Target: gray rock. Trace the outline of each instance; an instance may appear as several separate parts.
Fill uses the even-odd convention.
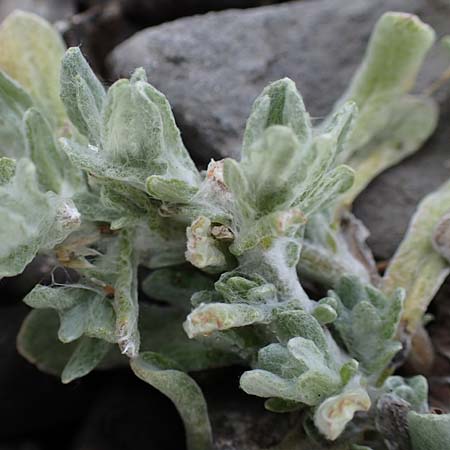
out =
[[[75,12],[75,0],[1,0],[0,5],[0,21],[2,20],[15,9],[19,9],[35,13],[45,18],[51,22],[63,19],[71,15]]]
[[[308,109],[317,120],[327,114],[348,83],[363,54],[369,36],[375,22],[384,11],[393,10],[415,13],[431,24],[440,34],[448,33],[450,11],[443,1],[429,2],[425,0],[315,0],[241,11],[229,11],[182,19],[142,31],[115,49],[109,57],[109,66],[112,77],[129,76],[135,67],[144,66],[152,83],[168,96],[187,145],[196,160],[203,165],[212,157],[238,156],[244,125],[253,101],[267,83],[285,76],[294,79],[303,95]],[[449,128],[445,123],[445,113],[438,133],[420,153],[382,175],[372,184],[356,203],[356,213],[366,224],[373,234],[369,241],[377,258],[384,259],[391,256],[404,232],[416,204],[424,195],[449,177],[450,172],[445,165]],[[434,50],[431,55],[419,80],[419,88],[426,86],[441,73],[448,62],[442,51]],[[440,92],[440,99],[444,104],[448,92]]]
[[[212,10],[216,11],[233,8],[246,8],[284,2],[288,0],[121,0],[125,14],[137,22],[149,25],[158,24],[163,22],[181,17],[204,13]]]

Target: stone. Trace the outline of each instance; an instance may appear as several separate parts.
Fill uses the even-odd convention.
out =
[[[135,21],[147,25],[157,24],[185,16],[204,13],[210,11],[216,11],[234,8],[247,8],[282,2],[287,0],[120,0],[125,14]]]
[[[65,18],[75,13],[75,1],[73,0],[1,0],[0,5],[0,22],[15,9],[19,9],[37,14],[43,17],[49,21],[54,22]]]
[[[243,129],[254,99],[269,82],[287,76],[295,81],[314,120],[318,121],[327,114],[344,90],[361,59],[373,26],[382,13],[389,10],[403,11],[417,14],[436,29],[439,36],[449,32],[450,8],[441,0],[435,3],[424,0],[355,0],[318,0],[309,2],[296,2],[242,11],[234,10],[181,19],[141,31],[117,47],[111,54],[108,61],[111,79],[129,76],[135,67],[142,66],[146,69],[150,82],[166,94],[172,105],[185,142],[195,160],[202,166],[211,158],[219,159],[228,156],[239,157]],[[382,174],[355,203],[356,215],[365,222],[372,234],[369,243],[378,259],[388,259],[393,253],[403,235],[415,206],[422,197],[447,179],[450,173],[445,166],[449,127],[446,123],[445,103],[448,96],[448,88],[437,93],[444,111],[438,132],[421,151],[404,163]],[[439,76],[450,61],[444,51],[435,48],[431,53],[419,78],[418,89],[423,89]]]

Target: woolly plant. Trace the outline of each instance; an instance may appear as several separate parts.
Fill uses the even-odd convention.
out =
[[[377,174],[419,149],[435,128],[438,112],[433,98],[410,93],[425,56],[434,41],[434,32],[415,16],[388,12],[378,21],[361,64],[349,86],[328,117],[314,127],[293,81],[286,78],[270,84],[255,101],[245,130],[240,160],[211,161],[205,171],[198,170],[185,148],[166,97],[149,83],[143,68],[105,88],[92,71],[78,48],[65,49],[61,38],[43,19],[18,11],[6,19],[0,28],[0,235],[0,276],[16,276],[39,254],[46,254],[54,266],[71,269],[70,283],[35,286],[23,301],[32,308],[18,335],[18,351],[44,371],[59,375],[65,384],[96,370],[128,364],[137,376],[171,398],[185,423],[187,446],[190,450],[210,450],[214,444],[205,399],[189,373],[239,363],[245,368],[239,382],[245,393],[266,399],[265,406],[269,411],[294,414],[298,423],[278,449],[386,449],[441,450],[450,446],[449,416],[429,414],[426,380],[421,375],[408,380],[393,375],[393,358],[403,361],[425,310],[449,270],[446,213],[450,208],[448,184],[422,201],[405,238],[383,278],[378,273],[365,240],[368,231],[351,213],[351,202]],[[312,281],[318,288],[314,297],[303,288]],[[145,280],[138,278],[138,267],[148,268]]]

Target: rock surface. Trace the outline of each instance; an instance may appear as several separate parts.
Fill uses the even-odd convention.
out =
[[[441,0],[430,2],[423,0],[313,0],[242,11],[229,11],[182,19],[139,32],[114,50],[109,59],[111,78],[130,75],[134,68],[144,66],[151,82],[168,96],[187,146],[200,164],[205,164],[211,157],[238,156],[245,121],[249,113],[252,102],[266,84],[287,75],[296,81],[310,113],[318,120],[326,114],[343,91],[362,56],[373,25],[384,11],[395,10],[416,13],[435,28],[440,35],[448,33],[450,10]],[[376,180],[356,203],[356,212],[372,232],[369,242],[377,258],[386,259],[391,256],[399,242],[417,202],[427,193],[448,178],[450,171],[445,162],[450,154],[448,116],[444,112],[438,132],[423,150],[403,164],[390,170]],[[433,50],[419,79],[419,88],[426,86],[440,74],[449,61],[442,50]],[[440,100],[444,104],[448,92],[439,92]]]
[[[278,3],[290,0],[121,0],[125,14],[135,21],[141,23],[145,23],[147,26],[151,24],[156,24],[181,17],[204,13],[208,11],[215,10],[215,11],[234,8],[246,8]]]
[[[51,22],[54,22],[58,20],[63,19],[75,13],[75,2],[71,0],[1,0],[0,5],[0,21],[2,20],[15,9],[20,9],[38,14]]]

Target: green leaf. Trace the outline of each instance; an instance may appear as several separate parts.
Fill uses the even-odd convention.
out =
[[[425,197],[418,206],[416,212],[412,218],[404,238],[390,262],[383,278],[383,291],[389,295],[394,291],[396,287],[401,286],[406,290],[406,297],[401,322],[401,330],[412,336],[417,327],[422,321],[422,317],[428,306],[447,276],[450,272],[450,268],[447,261],[434,250],[432,243],[433,232],[442,216],[450,210],[450,182],[446,182],[442,187]]]
[[[78,47],[71,47],[66,52],[62,60],[61,69],[61,98],[65,106],[68,116],[72,122],[82,134],[88,138],[91,143],[98,145],[100,141],[101,123],[101,115],[105,97],[105,91],[102,85],[93,72]]]
[[[141,352],[156,352],[174,361],[186,372],[197,371],[227,366],[241,361],[227,349],[224,350],[214,347],[214,344],[202,339],[194,340],[189,339],[183,329],[182,324],[186,316],[185,311],[171,307],[160,307],[143,303],[140,306],[139,323],[139,327],[141,331]]]
[[[137,287],[137,256],[133,246],[133,233],[128,230],[121,231],[119,242],[119,252],[117,264],[117,269],[118,275],[114,287],[115,291],[114,296],[114,308],[116,315],[116,331],[119,345],[123,353],[132,358],[137,356],[139,352],[140,338],[138,327],[138,319],[139,311]]]
[[[147,352],[142,354],[138,357],[130,361],[131,368],[138,377],[157,389],[170,398],[175,405],[180,414],[185,426],[187,446],[188,450],[212,450],[212,437],[211,428],[208,416],[207,407],[202,393],[196,382],[186,374],[177,369],[177,365],[170,360],[161,356],[156,353]]]
[[[379,19],[372,34],[365,56],[348,89],[338,104],[350,100],[354,101],[359,109],[359,113],[351,133],[348,149],[340,161],[345,161],[352,152],[366,144],[374,136],[390,123],[390,116],[389,112],[402,96],[411,89],[426,54],[434,42],[435,34],[433,30],[416,16],[404,13],[388,12]]]
[[[99,177],[119,181],[146,192],[148,188],[150,193],[161,200],[178,201],[182,202],[191,197],[200,181],[199,174],[182,143],[179,130],[176,126],[170,106],[165,97],[147,82],[143,69],[138,69],[129,80],[122,79],[116,82],[108,91],[102,111],[101,137],[100,142],[94,141],[88,146],[79,144],[73,141],[63,140],[63,147],[75,165]]]
[[[246,159],[250,146],[262,137],[265,129],[273,125],[283,125],[292,129],[301,144],[307,145],[312,137],[312,129],[309,114],[306,112],[302,97],[297,90],[294,82],[288,78],[285,78],[274,82],[267,86],[253,104],[252,111],[247,123],[245,131],[242,154],[244,159]]]
[[[199,271],[195,271],[184,268],[164,268],[153,272],[142,282],[142,289],[146,295],[155,300],[162,301],[182,309],[190,309],[190,300],[193,294],[202,290],[208,290],[213,288],[213,281]]]
[[[404,297],[403,289],[397,289],[389,298],[380,291],[369,285],[364,285],[358,278],[348,276],[341,279],[335,291],[330,293],[338,301],[337,308],[338,318],[333,322],[350,355],[360,362],[362,370],[368,375],[378,374],[385,369],[395,355],[402,347],[400,342],[395,339],[398,324],[400,319]]]
[[[24,302],[31,307],[40,309],[45,308],[51,308],[57,310],[60,317],[60,325],[58,333],[59,339],[65,343],[74,341],[84,335],[89,337],[101,339],[113,343],[117,342],[115,331],[115,316],[111,301],[102,294],[89,289],[75,286],[71,286],[55,288],[38,285],[24,298]]]
[[[59,97],[60,63],[64,53],[65,47],[62,39],[58,33],[47,21],[36,15],[21,11],[15,11],[4,20],[0,26],[0,68],[29,92],[35,103],[45,114],[53,125],[62,126],[66,118],[64,107]]]
[[[36,108],[31,108],[24,114],[24,124],[26,140],[27,153],[35,164],[40,185],[43,190],[49,190],[67,197],[71,197],[75,191],[79,189],[83,186],[81,174],[77,169],[75,169],[55,140],[50,125],[41,113]]]
[[[409,403],[410,407],[415,411],[420,413],[429,411],[428,402],[428,384],[427,380],[424,376],[419,375],[406,379],[400,376],[392,376],[387,378],[383,385],[383,391],[401,399]]]
[[[77,346],[63,370],[61,377],[62,382],[66,384],[78,378],[85,376],[98,366],[110,349],[111,345],[107,342],[100,339],[92,339],[84,336],[79,342]]]
[[[18,158],[22,157],[26,155],[26,148],[22,126],[23,117],[25,113],[32,105],[32,100],[28,93],[14,80],[5,73],[0,70],[0,108],[2,120],[0,122],[0,154],[11,157]]]
[[[8,183],[0,186],[0,276],[11,276],[23,271],[26,265],[32,260],[39,250],[51,248],[62,241],[79,226],[80,222],[79,214],[71,201],[61,198],[50,192],[44,194],[39,189],[35,167],[28,159],[22,159],[17,162],[15,174]]]
[[[23,322],[17,337],[17,347],[20,354],[28,361],[38,367],[41,371],[55,375],[60,375],[76,347],[76,343],[64,344],[57,339],[57,332],[59,325],[58,313],[50,309],[39,309],[30,312]]]
[[[408,414],[408,426],[412,447],[413,450],[443,450],[449,447],[448,446],[450,441],[450,414],[445,414],[441,415],[435,414],[419,414],[413,411]]]
[[[338,200],[340,205],[350,206],[354,200],[379,173],[396,164],[417,151],[436,128],[438,117],[438,109],[434,99],[424,97],[405,95],[391,106],[389,113],[390,119],[383,130],[379,132],[375,141],[367,144],[365,149],[357,153],[348,160],[348,164],[355,170],[355,182],[351,189]]]

